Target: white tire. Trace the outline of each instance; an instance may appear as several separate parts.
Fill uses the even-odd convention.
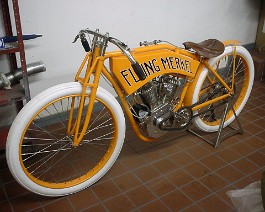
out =
[[[11,172],[15,179],[25,188],[35,193],[46,196],[62,196],[77,192],[91,185],[100,179],[111,167],[116,160],[123,145],[125,133],[125,121],[123,112],[117,100],[108,92],[102,88],[98,88],[96,94],[98,109],[95,105],[91,119],[91,124],[87,130],[85,135],[79,146],[75,147],[71,146],[72,137],[68,135],[64,135],[68,116],[69,100],[78,103],[82,90],[82,86],[76,82],[72,82],[55,86],[44,91],[35,97],[28,103],[24,107],[17,116],[12,125],[7,139],[6,154],[8,165]],[[91,89],[87,88],[86,94],[90,95]],[[51,115],[55,110],[58,115]],[[90,98],[86,98],[88,102]],[[59,109],[52,109],[56,107]],[[56,124],[59,119],[60,121]]]
[[[231,101],[237,115],[241,112],[247,101],[249,97],[252,88],[254,76],[254,67],[252,58],[248,51],[244,47],[240,46],[236,46],[236,52],[237,56],[235,68],[236,68],[235,87],[235,95],[233,96]],[[194,118],[193,122],[197,128],[203,131],[210,132],[214,132],[218,130],[220,125],[220,120],[224,110],[224,105],[212,110],[216,113],[211,116],[216,120],[210,120],[210,112],[201,115]],[[209,59],[209,64],[215,68],[220,65],[218,69],[222,76],[227,81],[229,81],[229,77],[232,69],[224,69],[224,67],[233,67],[232,60],[231,59],[233,55],[234,50],[234,46],[227,46],[223,54],[215,58]],[[202,94],[200,98],[200,91],[210,85],[206,78],[207,76],[213,79],[213,77],[206,67],[201,73],[198,79],[192,98],[192,104],[193,104],[204,98]],[[224,127],[228,126],[235,118],[231,110],[230,110],[224,123]],[[199,110],[193,112],[195,116],[206,109],[206,107]]]

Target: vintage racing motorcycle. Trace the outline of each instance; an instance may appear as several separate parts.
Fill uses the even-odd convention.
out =
[[[123,145],[125,133],[125,113],[131,126],[138,138],[146,142],[150,142],[164,135],[169,131],[186,130],[192,122],[200,131],[213,132],[218,130],[223,112],[224,104],[229,100],[236,114],[240,113],[248,99],[252,88],[254,72],[253,62],[249,52],[236,41],[232,40],[223,42],[213,39],[206,40],[200,43],[185,42],[183,48],[174,45],[166,41],[156,40],[152,42],[142,42],[139,47],[131,49],[121,41],[106,34],[95,31],[84,29],[79,32],[74,41],[80,39],[87,53],[75,77],[75,82],[71,82],[57,85],[42,92],[29,101],[14,120],[7,139],[6,153],[8,165],[15,179],[23,186],[29,190],[38,194],[48,196],[58,196],[67,195],[81,190],[91,185],[100,179],[109,170],[116,160]],[[120,102],[108,91],[98,86],[102,76],[114,89]],[[224,127],[230,124],[235,118],[231,108],[224,119]],[[118,47],[117,51],[107,52],[106,48],[110,43]]]

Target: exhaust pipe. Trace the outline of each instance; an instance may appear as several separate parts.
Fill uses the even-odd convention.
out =
[[[0,73],[0,89],[4,88],[7,89],[11,89],[11,87],[10,86],[16,83],[23,78],[22,69],[23,68],[18,68],[13,72],[5,73],[7,74]],[[46,70],[46,69],[43,62],[41,61],[39,62],[35,62],[27,65],[27,70],[28,76],[42,72],[45,72]]]

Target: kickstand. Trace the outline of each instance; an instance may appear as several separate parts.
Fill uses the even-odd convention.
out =
[[[209,143],[215,147],[216,149],[220,143],[224,140],[236,134],[243,134],[243,130],[240,123],[238,116],[236,114],[234,109],[229,100],[228,101],[225,106],[224,112],[221,121],[221,123],[218,130],[217,135],[213,140],[210,140],[201,135],[190,128],[188,128],[188,131],[205,141]],[[236,123],[237,121],[238,128],[235,128],[229,125],[228,127],[232,129],[228,132],[224,132],[225,134],[221,136],[221,134],[224,129],[224,124],[229,108],[231,108],[235,117]]]

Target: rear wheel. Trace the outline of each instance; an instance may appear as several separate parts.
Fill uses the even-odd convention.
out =
[[[234,50],[234,46],[227,46],[223,54],[215,58],[209,60],[209,64],[214,68],[231,89],[232,85],[232,76],[233,66],[235,69],[234,92],[230,98],[231,103],[237,115],[241,112],[249,97],[252,88],[254,76],[254,68],[252,59],[249,53],[246,49],[241,46],[236,46],[236,59],[234,60],[233,56]],[[192,104],[198,102],[202,102],[207,101],[227,93],[226,89],[222,85],[211,72],[206,69],[204,69],[198,79],[194,92],[192,99]],[[219,101],[204,107],[194,112],[195,117],[197,115],[193,120],[194,124],[201,130],[208,132],[213,132],[218,130],[225,107],[225,100],[221,100]],[[226,119],[224,123],[224,128],[228,125],[235,119],[232,109],[227,113]]]
[[[18,115],[12,126],[8,137],[7,146],[7,158],[8,164],[12,173],[19,183],[28,189],[38,194],[50,196],[56,196],[65,195],[76,192],[92,184],[101,178],[109,169],[113,164],[118,156],[123,143],[125,131],[125,125],[123,113],[120,106],[113,96],[103,89],[98,89],[94,106],[91,116],[90,124],[86,131],[84,138],[78,146],[73,146],[73,136],[67,132],[67,126],[71,104],[75,107],[73,118],[75,120],[77,116],[77,110],[81,96],[82,86],[78,83],[69,83],[56,86],[43,92],[31,100]],[[85,99],[85,109],[89,101],[89,95],[91,90],[88,87]],[[85,113],[82,113],[81,126],[85,119]],[[75,121],[72,121],[73,128]]]

